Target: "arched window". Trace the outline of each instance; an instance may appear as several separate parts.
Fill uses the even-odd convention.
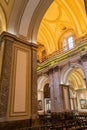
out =
[[[69,49],[75,48],[74,47],[74,40],[73,36],[69,36],[71,37],[68,37],[68,45]]]
[[[74,48],[74,37],[73,36],[69,36],[66,38],[64,38],[63,43],[64,51],[66,51],[70,49]]]

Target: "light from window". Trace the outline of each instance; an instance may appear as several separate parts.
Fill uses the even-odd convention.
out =
[[[69,37],[64,39],[63,41],[63,45],[64,51],[66,51],[70,49],[74,48],[74,40],[73,36],[69,36]]]
[[[71,35],[68,39],[68,45],[69,49],[75,48],[74,47],[74,40],[72,36]]]

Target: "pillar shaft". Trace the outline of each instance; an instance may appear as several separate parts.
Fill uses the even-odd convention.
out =
[[[63,100],[62,102],[61,88],[59,84],[60,84],[59,77],[60,76],[59,73],[58,69],[59,71],[58,67],[56,67],[50,70],[49,71],[49,80],[51,93],[51,97],[52,105],[51,104],[52,108],[52,112],[59,112],[63,110],[62,105]]]
[[[32,89],[31,94],[32,92],[32,100],[31,98],[32,106],[32,111],[31,109],[32,115],[33,124],[34,126],[37,122],[36,123],[37,115],[37,70],[36,72],[37,68],[37,54],[36,47],[32,46],[32,78],[31,83]]]
[[[10,82],[11,72],[11,68],[12,54],[12,44],[13,46],[12,41],[8,40],[4,38],[3,40],[2,38],[1,45],[4,44],[4,49],[3,47],[4,51],[3,49],[4,52],[2,62],[1,78],[0,89],[1,87],[0,92],[0,118],[6,118],[7,111],[8,105],[9,90]]]
[[[4,44],[3,51],[2,66],[1,70],[0,85],[0,119],[3,119],[3,121],[21,120],[31,119],[35,116],[33,115],[37,115],[37,93],[36,84],[37,80],[36,75],[36,65],[37,67],[36,50],[37,46],[31,43],[29,43],[18,38],[8,33],[4,32],[0,37],[0,40],[1,44]]]
[[[86,86],[87,88],[87,54],[86,54],[82,56],[81,59],[82,63],[81,61],[83,67],[85,78]]]

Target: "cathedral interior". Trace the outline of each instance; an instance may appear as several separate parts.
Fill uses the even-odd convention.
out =
[[[87,130],[87,0],[0,0],[0,130]]]

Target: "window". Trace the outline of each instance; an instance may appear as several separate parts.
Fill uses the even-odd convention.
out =
[[[73,36],[69,36],[69,37],[64,39],[63,43],[64,49],[64,51],[66,51],[70,49],[74,48],[74,37]]]
[[[68,39],[68,43],[69,49],[75,48],[74,47],[74,40],[72,36],[71,35]]]

